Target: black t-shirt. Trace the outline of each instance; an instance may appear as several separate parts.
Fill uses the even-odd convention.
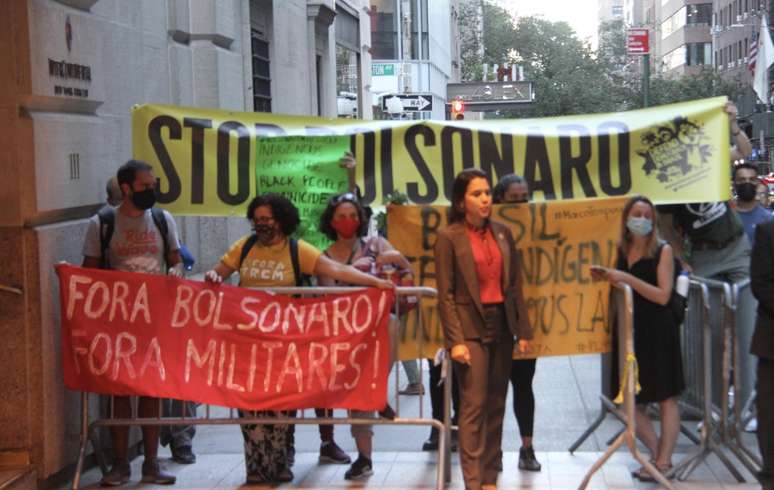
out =
[[[658,212],[673,215],[675,222],[689,238],[693,244],[701,242],[726,243],[743,233],[743,226],[736,214],[731,210],[727,202],[711,202],[707,203],[678,204],[658,206]]]

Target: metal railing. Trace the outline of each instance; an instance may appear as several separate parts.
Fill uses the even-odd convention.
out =
[[[205,405],[203,418],[193,418],[184,416],[143,418],[138,417],[133,408],[130,418],[98,418],[90,423],[89,404],[90,393],[81,392],[81,424],[79,453],[72,485],[73,490],[79,489],[87,448],[95,431],[100,427],[124,426],[235,425],[253,424],[258,425],[275,425],[279,424],[312,425],[324,424],[335,425],[388,425],[429,426],[439,430],[439,452],[437,468],[436,489],[441,490],[451,478],[451,415],[452,373],[449,356],[444,356],[442,368],[444,407],[444,421],[424,418],[423,396],[419,398],[419,417],[400,418],[400,398],[398,394],[400,371],[397,363],[392,367],[397,369],[395,380],[396,419],[339,417],[305,417],[303,411],[300,417],[281,416],[277,417],[235,417],[234,409],[229,409],[228,417],[212,417],[210,405]],[[355,287],[278,287],[254,289],[280,294],[312,296],[346,293],[364,289]],[[426,287],[400,287],[396,289],[396,295],[437,297],[436,289]],[[424,336],[419,335],[419,352],[423,352]],[[111,395],[110,414],[114,414],[114,399]],[[398,313],[398,301],[395,301],[395,313]],[[420,376],[422,376],[423,363],[420,363]]]
[[[696,451],[674,466],[670,473],[682,480],[686,479],[704,459],[714,453],[738,482],[744,482],[745,478],[724,452],[724,447],[753,474],[760,470],[761,462],[757,455],[747,447],[741,437],[742,428],[741,403],[730,404],[729,391],[732,375],[734,387],[738,390],[741,385],[740,339],[736,315],[739,304],[740,291],[749,286],[749,279],[735,284],[697,277],[691,279],[691,291],[699,290],[702,298],[700,329],[684,328],[685,345],[701,341],[700,359],[689,350],[690,355],[687,359],[687,389],[692,403],[701,402],[702,422],[700,428],[700,444]],[[711,301],[712,289],[719,295],[720,301]],[[701,373],[701,386],[694,382]],[[712,363],[719,358],[721,363]]]
[[[637,365],[634,355],[633,324],[633,292],[630,286],[623,284],[614,284],[611,296],[617,323],[619,350],[618,362],[623,398],[622,410],[619,418],[625,421],[626,427],[588,471],[579,487],[582,490],[586,488],[595,472],[599,470],[618,448],[625,444],[634,458],[647,470],[650,475],[666,489],[673,490],[671,483],[639,450],[636,443],[635,409],[635,393]]]

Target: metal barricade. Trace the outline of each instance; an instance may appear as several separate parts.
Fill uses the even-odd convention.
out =
[[[595,472],[599,470],[618,448],[625,444],[634,458],[666,489],[673,490],[671,483],[639,450],[636,443],[635,409],[635,392],[637,364],[634,354],[633,323],[633,292],[630,286],[623,284],[614,284],[611,297],[617,322],[619,351],[618,362],[622,388],[623,402],[621,413],[613,406],[614,413],[626,423],[626,428],[607,449],[603,455],[594,463],[585,476],[578,489],[582,490],[586,488]]]
[[[744,443],[740,436],[742,423],[740,403],[730,405],[729,390],[732,374],[736,390],[741,386],[740,342],[737,322],[740,290],[749,286],[749,279],[736,284],[696,277],[691,280],[692,298],[698,290],[703,303],[702,309],[689,312],[695,320],[683,330],[684,340],[683,352],[685,356],[687,389],[694,404],[701,403],[702,418],[699,449],[678,463],[671,472],[681,480],[685,480],[697,466],[712,453],[718,457],[738,482],[745,482],[744,478],[738,469],[725,454],[723,448],[727,449],[753,474],[761,467],[760,460]],[[733,418],[728,411],[732,408],[734,412]],[[700,341],[701,349],[695,349]]]
[[[444,356],[442,368],[442,376],[444,387],[444,420],[440,422],[430,418],[424,418],[424,404],[421,396],[419,406],[419,416],[414,418],[400,418],[400,399],[398,395],[399,375],[396,375],[395,390],[395,403],[396,418],[392,420],[379,418],[325,417],[305,417],[303,411],[301,417],[235,417],[234,409],[230,409],[227,417],[211,417],[210,405],[205,405],[205,418],[171,417],[139,418],[132,408],[131,418],[99,418],[89,423],[89,393],[81,392],[81,426],[79,454],[71,489],[77,490],[80,486],[87,446],[91,441],[93,433],[100,427],[123,426],[215,425],[242,425],[246,424],[265,425],[287,424],[304,425],[328,424],[333,425],[421,425],[435,427],[439,432],[439,445],[437,470],[436,489],[441,490],[451,478],[451,418],[452,370],[449,356]],[[355,287],[279,287],[275,288],[255,288],[258,290],[287,295],[319,295],[348,293],[364,289]],[[425,287],[397,287],[395,295],[437,297],[436,289]],[[424,336],[419,335],[419,353],[423,350]],[[113,399],[111,396],[110,413],[114,413]],[[398,301],[395,301],[395,315],[398,311]],[[420,377],[423,373],[423,363],[420,363]],[[398,363],[391,367],[399,370]]]

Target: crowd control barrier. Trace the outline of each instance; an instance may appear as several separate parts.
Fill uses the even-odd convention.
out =
[[[741,295],[750,285],[749,280],[733,283],[694,277],[691,282],[692,292],[700,287],[704,305],[704,314],[698,328],[694,325],[686,326],[683,335],[684,362],[686,366],[687,390],[690,396],[689,403],[701,403],[702,420],[700,432],[700,444],[698,450],[677,464],[671,472],[682,481],[710,454],[714,453],[739,483],[746,481],[739,469],[726,454],[725,449],[753,474],[760,470],[762,463],[757,454],[746,446],[741,436],[743,429],[742,400],[732,401],[729,395],[732,382],[737,393],[742,385],[742,358],[749,355],[740,349],[742,342],[739,326],[737,321]],[[700,350],[693,348],[699,341],[702,345]]]
[[[204,418],[171,417],[139,418],[134,409],[130,418],[98,418],[90,422],[89,403],[90,393],[81,392],[81,425],[79,454],[71,489],[79,489],[87,447],[99,427],[128,426],[211,425],[242,425],[246,424],[267,425],[285,424],[308,425],[328,424],[341,425],[421,425],[435,427],[439,432],[439,451],[437,468],[436,489],[441,490],[451,478],[451,403],[452,371],[449,356],[444,356],[442,367],[442,377],[444,388],[444,421],[435,421],[432,417],[426,418],[423,397],[419,398],[419,413],[417,417],[401,417],[398,390],[399,382],[399,368],[395,380],[395,390],[394,395],[396,416],[394,420],[381,419],[344,417],[306,417],[306,411],[314,414],[314,410],[304,410],[299,417],[251,417],[237,418],[235,409],[230,409],[227,417],[211,417],[210,405],[204,405]],[[256,289],[279,294],[313,296],[331,294],[347,293],[363,288],[341,287],[279,287]],[[398,287],[395,294],[428,297],[437,297],[436,289],[425,287]],[[110,397],[110,414],[114,414],[113,397]],[[419,339],[421,352],[424,336],[420,335]],[[398,301],[395,301],[395,314],[398,310]],[[419,363],[421,376],[424,363]],[[397,369],[398,363],[392,367]]]
[[[593,476],[619,447],[625,444],[634,458],[665,488],[670,490],[674,488],[666,477],[659,472],[646,456],[641,453],[637,447],[635,427],[635,394],[637,382],[637,363],[634,353],[633,324],[633,292],[630,286],[623,284],[615,284],[611,291],[611,312],[616,320],[618,339],[618,362],[620,378],[621,391],[619,395],[622,399],[622,407],[620,411],[613,406],[615,415],[626,423],[626,429],[613,442],[599,459],[590,468],[579,487],[580,490],[585,489]]]

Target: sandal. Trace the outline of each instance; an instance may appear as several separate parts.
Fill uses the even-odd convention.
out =
[[[641,467],[637,470],[632,472],[632,476],[642,482],[654,482],[657,480],[643,467]],[[651,461],[658,471],[668,479],[673,479],[674,475],[665,476],[665,473],[669,472],[673,467],[672,463],[665,467],[660,467],[656,465],[654,461]]]

